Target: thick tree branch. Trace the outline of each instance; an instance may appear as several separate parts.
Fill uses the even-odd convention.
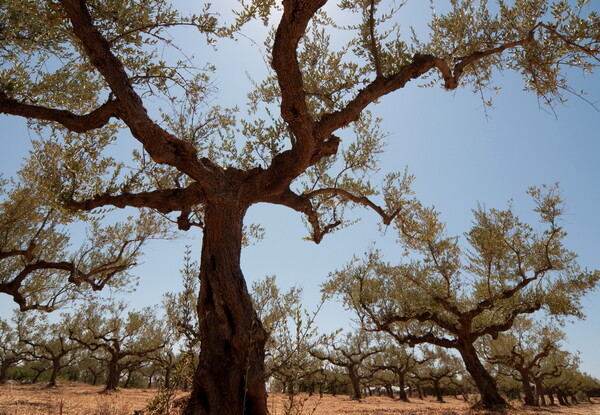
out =
[[[396,323],[407,323],[413,321],[417,321],[423,323],[431,322],[443,329],[458,336],[459,328],[452,324],[446,321],[435,312],[425,311],[426,312],[415,313],[407,315],[389,315],[384,317],[383,322],[379,322],[382,328],[389,329]]]
[[[531,31],[527,39],[507,43],[497,47],[483,51],[478,51],[466,56],[457,58],[457,62],[452,69],[445,60],[431,55],[421,54],[415,54],[411,62],[405,65],[396,74],[385,76],[378,76],[368,85],[359,92],[354,99],[349,102],[346,107],[336,112],[324,115],[317,124],[318,134],[327,135],[338,129],[346,126],[357,119],[362,111],[370,104],[385,95],[402,88],[411,80],[418,78],[432,69],[437,68],[441,73],[444,80],[444,88],[451,90],[457,88],[465,68],[469,65],[488,56],[500,54],[506,50],[534,43],[533,31]]]
[[[155,162],[171,165],[202,184],[204,188],[208,189],[207,177],[213,174],[219,174],[222,169],[214,169],[215,164],[208,166],[198,159],[197,150],[192,144],[179,139],[163,129],[150,119],[140,97],[135,91],[122,63],[111,51],[109,43],[94,25],[84,0],[61,0],[62,5],[73,27],[73,32],[81,42],[84,50],[93,65],[102,75],[120,104],[120,117],[127,125],[135,138],[143,144],[145,149]]]
[[[157,190],[153,191],[136,193],[127,193],[116,195],[97,195],[87,200],[81,201],[72,200],[65,202],[66,207],[72,210],[79,210],[90,211],[96,208],[106,206],[114,206],[120,208],[131,207],[144,208],[142,207],[151,208],[165,214],[175,211],[189,211],[190,207],[204,202],[203,194],[197,183],[183,189]]]
[[[422,335],[417,335],[407,334],[401,335],[397,333],[392,330],[386,330],[396,341],[398,344],[407,345],[411,347],[421,344],[431,344],[439,346],[445,348],[457,348],[458,341],[445,338],[441,338],[429,333]]]
[[[520,307],[512,310],[506,317],[502,323],[492,324],[479,330],[472,331],[473,338],[478,338],[488,334],[494,339],[497,338],[499,333],[506,331],[512,328],[514,324],[517,317],[524,314],[531,314],[541,309],[542,303],[536,302],[530,305]]]
[[[81,133],[105,126],[113,117],[119,118],[119,106],[117,100],[110,100],[95,110],[85,115],[78,115],[69,111],[49,108],[20,102],[7,96],[4,92],[0,90],[0,113],[14,115],[41,120],[56,122],[68,129],[74,132]]]
[[[465,68],[469,65],[488,56],[498,55],[508,49],[513,49],[519,46],[525,46],[535,43],[534,32],[538,26],[537,24],[529,33],[527,38],[501,45],[495,48],[474,52],[466,56],[457,58],[454,60],[457,61],[451,73],[446,64],[437,67],[442,73],[445,83],[445,89],[455,89],[458,85]]]
[[[411,80],[419,77],[435,67],[436,63],[439,59],[429,55],[417,55],[413,56],[413,61],[405,65],[394,75],[377,77],[368,85],[359,92],[354,99],[349,102],[344,108],[338,111],[324,115],[317,123],[317,130],[319,135],[326,136],[358,119],[362,111],[370,104],[385,95],[402,88]]]
[[[281,93],[281,116],[288,126],[294,137],[291,149],[283,152],[274,157],[271,164],[261,177],[261,188],[278,192],[283,190],[297,177],[305,171],[307,167],[316,163],[324,157],[337,153],[339,138],[332,136],[333,130],[323,135],[316,134],[315,123],[308,110],[302,72],[299,65],[297,51],[300,39],[305,35],[309,21],[319,9],[325,4],[327,0],[283,0],[284,11],[277,29],[273,45],[272,66],[276,73]]]
[[[381,65],[379,55],[379,49],[375,33],[375,0],[371,0],[369,8],[369,26],[370,46],[373,63],[375,68],[376,76],[378,77],[382,76]]]
[[[274,39],[272,65],[276,73],[281,92],[281,114],[295,136],[296,140],[294,147],[297,156],[301,156],[307,162],[312,155],[315,144],[313,127],[314,122],[307,108],[302,76],[297,55],[297,50],[299,42],[306,32],[308,23],[321,6],[325,4],[327,0],[283,0],[284,11]]]
[[[315,243],[319,244],[324,236],[341,224],[341,221],[336,221],[323,227],[320,222],[319,215],[315,210],[309,198],[304,195],[298,195],[289,189],[276,196],[274,196],[264,200],[266,202],[277,204],[288,207],[298,212],[305,214],[308,221],[312,228],[312,238]]]
[[[303,195],[304,197],[311,198],[321,195],[334,195],[372,209],[381,216],[382,220],[385,225],[389,225],[401,210],[397,209],[389,215],[383,209],[368,198],[364,196],[357,196],[345,190],[337,188],[325,188],[312,191]]]
[[[537,280],[538,276],[534,275],[535,276],[527,278],[523,278],[520,282],[511,288],[507,288],[497,295],[478,302],[476,307],[468,312],[464,314],[471,319],[494,306],[494,303],[497,301],[508,299],[512,297],[519,292],[533,281]]]

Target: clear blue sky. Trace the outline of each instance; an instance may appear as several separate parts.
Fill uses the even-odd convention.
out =
[[[403,170],[406,166],[417,177],[413,188],[424,204],[435,205],[446,222],[450,234],[461,235],[468,230],[472,219],[471,210],[478,202],[490,207],[504,208],[508,199],[513,199],[515,211],[527,218],[532,206],[524,191],[530,186],[559,182],[567,204],[564,225],[568,233],[568,248],[577,253],[583,266],[595,269],[600,267],[600,114],[590,105],[575,97],[556,109],[556,118],[538,107],[536,97],[523,91],[520,79],[509,73],[497,77],[497,85],[504,89],[494,99],[495,107],[485,116],[480,98],[468,89],[447,92],[438,87],[427,89],[410,86],[385,98],[372,110],[383,118],[382,129],[389,132],[389,145],[381,163],[382,172]],[[297,284],[304,287],[307,309],[313,308],[320,295],[319,286],[330,272],[340,267],[355,254],[360,255],[374,242],[393,260],[394,253],[399,251],[394,244],[395,236],[391,228],[385,236],[377,231],[377,216],[368,210],[356,210],[365,219],[355,226],[328,237],[318,246],[302,240],[306,233],[299,214],[281,207],[259,205],[251,208],[246,221],[261,224],[267,230],[265,240],[243,251],[243,269],[249,283],[273,273],[284,288]],[[215,101],[230,105],[243,105],[249,86],[244,72],[260,80],[264,73],[265,64],[255,46],[246,38],[236,42],[225,41],[218,52],[196,47],[203,42],[191,34],[186,44],[197,56],[216,61],[218,70],[215,80],[220,91]],[[142,277],[138,291],[128,299],[135,308],[159,303],[164,292],[177,289],[185,244],[190,244],[199,255],[201,236],[197,230],[190,232],[183,240],[155,242],[149,247],[144,264],[135,271]],[[600,341],[600,293],[596,292],[582,300],[588,319],[567,324],[568,349],[581,351],[582,369],[600,379],[600,360],[596,348]],[[0,168],[7,175],[13,174],[29,147],[29,134],[22,120],[0,116],[2,151],[0,155]],[[348,325],[348,315],[335,304],[328,304],[322,312],[319,321],[325,332]],[[574,90],[586,89],[590,100],[600,103],[600,75],[572,74]],[[8,297],[0,295],[0,316],[7,317],[13,307]],[[254,26],[245,33],[260,45],[264,31]]]

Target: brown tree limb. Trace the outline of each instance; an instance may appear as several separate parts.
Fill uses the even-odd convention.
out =
[[[415,54],[411,62],[406,64],[395,74],[387,76],[378,76],[368,85],[359,92],[343,109],[325,115],[317,122],[317,127],[320,134],[327,135],[338,129],[346,126],[357,119],[363,110],[371,103],[385,95],[402,88],[411,80],[418,78],[435,67],[441,72],[445,88],[451,90],[457,88],[465,68],[469,65],[488,56],[500,54],[506,50],[534,43],[533,30],[529,34],[528,38],[508,43],[483,51],[478,51],[466,56],[457,58],[457,62],[452,69],[444,59],[426,54]]]
[[[125,271],[136,264],[131,262],[131,258],[139,249],[145,238],[141,238],[123,241],[118,253],[112,259],[98,265],[91,269],[86,271],[78,267],[75,262],[67,261],[47,261],[42,259],[25,264],[22,268],[12,279],[0,283],[0,293],[4,293],[13,297],[14,302],[18,304],[21,311],[34,310],[53,311],[60,301],[60,297],[69,289],[68,283],[51,293],[50,298],[43,303],[33,302],[31,296],[24,295],[22,291],[27,277],[38,271],[46,271],[68,274],[68,282],[78,287],[85,283],[95,291],[102,290],[109,281],[117,274]],[[125,258],[125,250],[131,243],[138,243],[132,253],[127,254],[128,258]],[[26,261],[29,255],[26,250],[21,255]]]
[[[538,276],[537,275],[527,278],[523,278],[520,282],[511,288],[505,289],[498,295],[491,298],[487,298],[477,303],[477,307],[464,314],[471,319],[480,314],[484,311],[494,306],[494,302],[501,300],[508,299],[512,297],[532,282],[537,280]]]
[[[377,42],[375,34],[375,0],[371,0],[369,8],[369,25],[370,45],[372,57],[375,69],[376,75],[378,77],[382,76],[381,63],[380,65],[379,51]]]
[[[310,199],[304,195],[299,195],[295,193],[288,188],[285,192],[270,198],[263,201],[288,207],[296,211],[304,214],[312,228],[312,238],[315,243],[319,244],[324,236],[341,224],[341,221],[335,221],[323,227],[320,222],[319,216],[312,204]]]
[[[368,198],[364,196],[357,196],[346,190],[337,188],[323,188],[306,193],[302,196],[309,198],[309,199],[320,195],[335,195],[372,209],[381,216],[382,220],[385,225],[389,225],[398,214],[401,209],[397,209],[389,215],[383,209]]]
[[[81,133],[105,126],[112,118],[119,118],[119,103],[115,100],[110,100],[105,103],[96,109],[85,115],[78,115],[70,111],[49,108],[20,102],[7,96],[4,92],[0,90],[0,113],[20,116],[31,119],[35,119],[56,122],[73,132]]]
[[[422,55],[416,54],[411,62],[405,65],[394,75],[377,77],[368,85],[359,92],[354,99],[349,102],[344,108],[332,113],[324,115],[317,123],[317,130],[319,135],[326,136],[358,119],[363,110],[370,104],[385,95],[402,88],[411,80],[419,77],[435,67],[438,59],[430,55]]]
[[[473,331],[472,334],[474,338],[478,338],[488,334],[494,339],[498,338],[498,333],[506,331],[513,327],[515,321],[518,316],[524,314],[531,314],[541,309],[542,305],[541,303],[536,302],[532,304],[527,306],[523,306],[517,309],[512,310],[505,319],[502,323],[493,324],[478,330]]]
[[[457,63],[453,68],[452,73],[446,68],[438,67],[442,73],[445,81],[445,89],[455,89],[458,85],[460,79],[466,67],[471,64],[486,57],[500,54],[506,50],[515,48],[519,46],[525,46],[535,43],[534,32],[538,25],[536,25],[529,33],[527,38],[512,42],[507,43],[500,46],[482,51],[477,51],[463,57],[456,58]]]
[[[165,214],[175,211],[188,211],[190,207],[202,203],[204,199],[198,184],[193,184],[188,187],[183,189],[156,190],[152,191],[136,193],[126,193],[115,195],[106,194],[98,195],[83,201],[70,200],[64,203],[68,209],[77,210],[90,211],[98,207],[113,206],[120,208],[131,207],[144,208],[142,207],[151,208]]]
[[[308,110],[306,99],[306,93],[303,83],[303,77],[298,60],[297,51],[300,39],[305,35],[309,21],[319,9],[325,4],[327,0],[285,0],[283,3],[284,11],[278,26],[273,44],[272,65],[276,73],[281,93],[281,115],[294,137],[292,148],[275,156],[270,165],[260,177],[261,182],[260,187],[268,191],[280,192],[285,190],[293,180],[305,171],[307,167],[317,163],[322,158],[337,152],[339,139],[332,136],[333,130],[327,134],[321,135],[316,133],[314,121]]]
[[[564,35],[557,31],[556,28],[544,23],[540,23],[539,26],[543,27],[550,33],[556,36],[565,43],[583,52],[588,55],[596,61],[600,62],[600,60],[597,56],[600,51],[599,47],[594,49],[587,47],[583,46],[577,43],[570,40]]]
[[[431,344],[439,346],[445,348],[457,348],[458,341],[436,336],[431,333],[429,333],[422,335],[416,335],[408,334],[400,335],[392,330],[388,329],[384,331],[386,331],[395,339],[398,344],[407,345],[411,347],[421,344]]]
[[[325,4],[327,0],[283,0],[284,11],[274,39],[272,65],[276,73],[281,92],[281,115],[297,138],[294,146],[297,150],[297,156],[301,156],[307,163],[312,154],[315,143],[313,130],[314,122],[307,108],[301,70],[298,61],[297,51],[299,42],[306,32],[308,23],[320,7]]]
[[[92,19],[84,0],[61,0],[62,5],[73,27],[73,32],[80,41],[87,56],[96,69],[101,73],[119,102],[120,106],[120,117],[127,125],[135,138],[143,144],[145,149],[155,162],[170,165],[185,173],[195,180],[202,184],[205,189],[209,188],[207,180],[211,175],[220,173],[222,169],[214,170],[214,165],[208,166],[198,159],[197,150],[192,144],[177,138],[163,129],[150,118],[140,96],[135,91],[122,63],[110,50],[110,44],[93,24]]]

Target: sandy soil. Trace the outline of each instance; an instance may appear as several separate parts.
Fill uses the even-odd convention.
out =
[[[55,388],[48,389],[41,385],[5,385],[0,387],[0,415],[133,415],[135,410],[143,409],[156,394],[156,390],[122,389],[116,393],[100,394],[101,388],[82,384],[65,384]],[[490,412],[470,409],[470,404],[458,399],[450,398],[444,403],[438,403],[430,399],[420,400],[416,399],[409,403],[404,403],[384,397],[367,397],[360,403],[343,396],[323,396],[325,397],[299,395],[294,398],[292,410],[286,410],[290,403],[288,397],[280,394],[272,394],[269,398],[269,408],[271,415],[486,415]],[[505,412],[505,415],[586,415],[600,414],[600,400],[596,400],[593,404],[584,404],[568,407],[553,407],[526,409],[519,403],[513,403],[514,409]]]
[[[493,412],[470,409],[474,402],[468,403],[461,399],[447,398],[445,403],[439,403],[429,397],[424,400],[413,399],[410,403],[405,403],[385,397],[368,397],[359,402],[352,400],[348,397],[342,396],[326,396],[321,399],[317,397],[304,397],[300,396],[295,398],[297,407],[302,407],[301,414],[320,415],[461,415],[487,415]],[[585,415],[600,414],[600,400],[594,400],[594,404],[581,404],[569,407],[525,408],[520,402],[512,402],[513,409],[503,412],[507,415]],[[272,415],[281,415],[286,414],[284,406],[289,399],[281,395],[275,395],[270,401],[270,411]]]

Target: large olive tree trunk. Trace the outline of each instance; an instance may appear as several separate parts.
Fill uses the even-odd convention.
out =
[[[531,380],[527,371],[520,371],[521,379],[522,384],[525,396],[525,405],[530,406],[538,406]]]
[[[201,259],[200,279],[201,283],[198,307],[201,338],[201,350],[199,364],[195,374],[191,395],[186,410],[186,415],[267,415],[267,408],[264,369],[264,347],[267,335],[256,313],[240,267],[243,219],[247,206],[235,200],[206,203],[204,215],[204,232]]]
[[[362,399],[362,394],[360,384],[360,379],[356,371],[356,367],[354,366],[348,366],[347,369],[348,373],[351,383],[353,391],[352,392],[352,399],[361,401],[360,400]]]
[[[48,384],[49,387],[53,387],[57,386],[57,379],[60,372],[62,368],[62,356],[57,356],[52,359],[52,370]]]
[[[118,358],[115,354],[111,354],[111,359],[108,363],[108,371],[104,391],[114,391],[118,388],[121,372],[121,368],[118,362]]]
[[[465,341],[457,348],[461,355],[465,364],[466,369],[471,376],[477,387],[481,395],[481,406],[485,408],[490,409],[507,406],[507,402],[499,393],[497,385],[494,379],[482,364],[475,348],[471,342]]]
[[[17,361],[9,360],[5,360],[0,363],[0,385],[5,384],[8,379],[8,369]]]

